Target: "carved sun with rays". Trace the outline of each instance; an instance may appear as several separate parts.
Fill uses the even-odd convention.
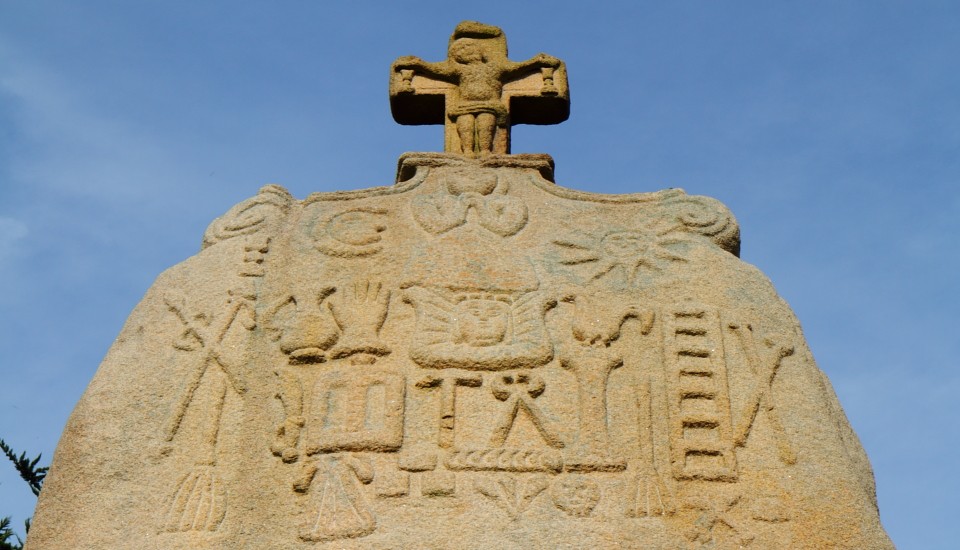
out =
[[[683,253],[690,241],[683,232],[677,232],[675,227],[663,227],[650,226],[639,229],[631,230],[611,231],[599,237],[581,233],[553,241],[559,252],[559,264],[569,266],[579,266],[578,271],[587,273],[588,282],[596,280],[608,274],[620,277],[630,286],[634,286],[640,274],[645,270],[656,272],[662,271],[672,262],[688,262]]]

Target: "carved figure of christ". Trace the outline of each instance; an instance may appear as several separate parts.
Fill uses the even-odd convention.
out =
[[[494,137],[498,127],[509,132],[510,119],[508,107],[502,101],[503,86],[506,81],[519,76],[535,68],[555,69],[560,65],[559,60],[542,53],[524,62],[488,59],[482,44],[478,40],[470,38],[459,38],[451,45],[448,59],[442,62],[432,63],[413,56],[399,58],[395,64],[397,70],[411,69],[455,85],[456,89],[448,99],[449,103],[446,107],[446,115],[455,122],[461,146],[461,153],[471,158],[504,151],[494,151]]]
[[[391,78],[391,105],[394,118],[402,124],[429,124],[444,123],[446,128],[445,152],[465,155],[470,158],[509,153],[509,132],[512,124],[553,124],[565,121],[569,113],[569,101],[563,64],[559,59],[541,53],[526,61],[516,62],[507,59],[505,38],[499,28],[474,22],[462,22],[455,30],[448,49],[448,58],[440,62],[428,62],[416,56],[400,57],[393,63]]]

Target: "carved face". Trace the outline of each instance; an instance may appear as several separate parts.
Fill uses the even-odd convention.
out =
[[[582,477],[576,477],[557,481],[552,490],[552,495],[557,506],[571,515],[582,517],[588,517],[599,501],[601,496],[599,486],[592,480]]]
[[[485,58],[482,46],[472,39],[462,38],[455,41],[450,48],[449,54],[452,59],[458,63],[464,64],[481,63],[485,61]]]
[[[456,326],[456,340],[478,347],[495,345],[503,341],[507,334],[510,318],[510,306],[504,302],[488,299],[468,299],[458,303],[455,310]]]
[[[623,231],[610,233],[603,237],[602,243],[603,251],[611,257],[626,262],[644,253],[647,249],[646,236],[640,232],[636,231]]]

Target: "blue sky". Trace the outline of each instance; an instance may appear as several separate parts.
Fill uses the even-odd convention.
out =
[[[960,392],[957,277],[960,262],[960,2],[870,1],[483,2],[472,8],[448,2],[241,2],[0,0],[0,356],[0,436],[20,450],[50,458],[67,417],[131,309],[162,270],[197,252],[205,225],[267,182],[281,183],[295,194],[391,184],[399,153],[442,149],[442,128],[397,126],[389,114],[387,79],[390,62],[402,54],[442,60],[448,37],[459,20],[474,19],[504,27],[513,59],[525,59],[542,50],[567,61],[572,99],[572,118],[560,126],[515,128],[514,152],[547,152],[556,159],[558,184],[598,192],[632,192],[674,187],[718,198],[734,210],[743,231],[743,259],[763,270],[798,314],[820,367],[828,374],[875,467],[883,523],[899,548],[949,548],[959,485],[955,475],[960,419],[953,401]],[[0,467],[0,515],[29,516],[35,500],[10,467]]]

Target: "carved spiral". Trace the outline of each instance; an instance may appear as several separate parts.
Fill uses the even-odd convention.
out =
[[[732,213],[723,204],[716,200],[705,196],[683,196],[669,201],[667,205],[675,219],[689,231],[711,238],[715,244],[735,255],[739,255],[740,241],[740,233],[738,224]]]
[[[266,226],[279,220],[285,213],[294,199],[286,189],[278,185],[270,184],[260,189],[257,195],[234,206],[224,215],[216,219],[210,224],[205,232],[201,249],[204,249],[217,243],[237,236],[253,234],[261,230]]]

